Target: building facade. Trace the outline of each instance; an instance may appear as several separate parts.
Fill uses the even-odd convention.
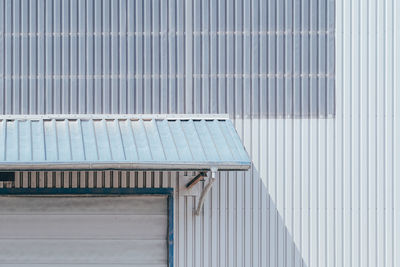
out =
[[[228,114],[252,160],[252,168],[246,172],[220,172],[199,216],[194,215],[199,196],[184,196],[174,190],[174,266],[400,266],[400,232],[400,188],[399,173],[400,135],[398,99],[400,60],[399,3],[395,0],[253,1],[100,1],[70,1],[1,1],[0,6],[0,76],[0,114]],[[154,171],[128,173],[116,170],[96,173],[92,171],[17,172],[15,187],[71,187],[89,187],[86,183],[94,175],[103,177],[101,187],[178,188],[183,173]]]

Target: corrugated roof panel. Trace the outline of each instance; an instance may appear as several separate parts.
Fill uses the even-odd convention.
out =
[[[59,160],[66,161],[72,160],[71,139],[70,141],[69,123],[71,122],[64,120],[57,120],[55,121],[56,129],[56,133],[58,152]]]
[[[19,135],[20,151],[19,155],[21,160],[27,161],[32,160],[32,144],[31,121],[22,121],[19,125]]]
[[[109,161],[113,160],[111,151],[111,147],[109,137],[107,131],[105,120],[94,120],[94,126],[96,139],[96,143],[98,148],[98,153],[100,161]]]
[[[186,121],[182,121],[182,127],[185,134],[185,135],[189,141],[190,139],[189,146],[191,151],[194,158],[194,160],[204,160],[206,157],[200,140],[196,130],[194,126],[193,120],[184,120]]]
[[[131,121],[131,125],[138,151],[139,156],[139,160],[146,161],[150,161],[153,159],[151,153],[151,151],[144,126],[142,120],[138,120],[136,121]]]
[[[16,159],[16,152],[18,152],[18,147],[16,146],[16,142],[15,138],[18,136],[17,133],[14,132],[14,128],[13,126],[17,124],[11,124],[10,122],[6,122],[5,125],[5,144],[4,142],[5,150],[5,158],[8,159]],[[13,150],[15,151],[10,151],[12,147],[17,148]]]
[[[121,133],[119,129],[119,125],[118,120],[107,120],[106,123],[107,129],[107,133],[109,137],[110,146],[113,160],[124,160],[126,159],[124,146],[122,142],[122,138]]]
[[[162,143],[161,142],[157,127],[155,124],[154,120],[150,120],[152,121],[144,121],[143,123],[146,133],[147,138],[151,152],[152,158],[154,160],[161,160],[159,161],[166,160],[166,159]]]
[[[227,126],[227,119],[210,119],[172,118],[156,116],[146,118],[142,118],[118,115],[114,116],[107,115],[94,117],[90,116],[83,117],[58,115],[50,117],[43,116],[39,117],[15,116],[0,117],[0,152],[2,156],[0,163],[0,169],[6,170],[37,169],[181,169],[201,170],[215,167],[225,170],[233,170],[248,169],[250,165],[250,160],[236,132]]]
[[[84,148],[82,131],[81,124],[80,120],[70,120],[69,123],[70,138],[71,142],[72,158],[75,160],[83,160],[85,159],[85,155]]]
[[[94,130],[93,120],[81,120],[82,133],[83,137],[85,156],[85,160],[98,160],[99,158],[98,154],[97,143]]]
[[[7,123],[6,120],[3,120],[0,124],[0,160],[4,161],[6,158],[6,123]]]
[[[208,127],[206,125],[207,121],[203,120],[195,120],[194,123],[202,145],[206,155],[216,161],[220,160],[220,157],[217,150],[213,140],[212,139],[211,135],[210,135]]]
[[[45,159],[45,151],[44,134],[43,121],[41,120],[34,120],[32,121],[31,121],[32,149],[32,159],[36,161],[44,161]]]
[[[122,138],[126,159],[130,161],[136,161],[139,159],[137,149],[132,130],[130,123],[130,120],[120,120],[118,121]]]
[[[238,160],[239,160],[243,157],[242,156],[240,153],[240,147],[238,148],[235,143],[236,142],[229,142],[229,139],[230,141],[232,137],[231,132],[231,128],[228,128],[227,122],[228,123],[230,122],[225,121],[225,123],[219,123],[218,125],[222,133],[223,134],[227,144],[228,145],[233,157],[233,159]],[[241,143],[240,144],[241,146]]]
[[[43,121],[44,125],[44,129],[45,151],[45,157],[46,161],[58,161],[59,159],[58,154],[56,133],[55,126],[55,121],[54,119],[52,120],[45,120]],[[7,123],[12,125],[18,123],[18,120],[14,121],[8,121]],[[12,160],[7,157],[6,161],[7,160]]]
[[[193,160],[193,156],[192,152],[190,148],[189,141],[186,136],[184,132],[182,127],[181,120],[174,120],[172,121],[168,121],[169,127],[171,131],[180,159],[181,160],[188,160],[192,161]]]
[[[157,120],[156,123],[165,153],[166,156],[168,160],[177,161],[179,160],[179,157],[178,152],[176,148],[174,140],[170,131],[169,128],[168,122],[165,120]]]
[[[219,154],[222,158],[227,158],[232,160],[233,156],[222,132],[221,132],[219,124],[221,124],[222,123],[216,120],[215,120],[206,124],[208,127],[213,140],[214,145],[215,144]]]

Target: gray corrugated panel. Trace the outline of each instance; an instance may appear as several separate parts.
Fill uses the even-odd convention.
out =
[[[0,117],[0,125],[1,138],[0,149],[3,157],[0,163],[0,168],[5,169],[107,169],[111,168],[130,169],[207,169],[214,167],[221,169],[248,169],[250,165],[250,160],[231,122],[226,119],[211,118],[207,119],[197,116],[186,116],[186,120],[175,117],[162,117],[149,116],[141,119],[138,115],[116,116],[64,116],[48,116]],[[81,126],[88,124],[89,128]]]
[[[33,197],[29,196],[1,196],[0,219],[2,227],[0,231],[0,244],[2,248],[0,253],[2,260],[0,266],[14,265],[21,266],[27,265],[78,266],[91,265],[132,266],[168,267],[167,233],[168,225],[168,212],[167,197],[159,196],[131,196],[109,197],[66,196],[62,197],[42,196]]]
[[[2,1],[0,10],[2,17],[0,35],[2,51],[0,55],[1,99],[0,114],[82,113],[150,113],[155,112],[194,113],[192,104],[201,100],[196,93],[205,90],[238,90],[242,88],[263,92],[268,107],[258,113],[264,117],[327,117],[335,114],[334,65],[334,9],[328,7],[328,0],[295,2],[291,1],[212,1],[208,2],[175,0],[171,1],[88,1]],[[226,111],[223,100],[217,98],[213,104]],[[168,98],[152,97],[160,92],[164,94],[167,89]],[[185,108],[178,103],[185,103]],[[152,92],[148,97],[147,90]]]

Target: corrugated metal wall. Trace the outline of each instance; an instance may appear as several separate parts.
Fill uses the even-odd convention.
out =
[[[177,266],[386,266],[400,266],[400,194],[399,166],[400,148],[400,110],[397,104],[399,98],[400,74],[400,18],[400,3],[395,0],[356,0],[352,1],[336,0],[336,79],[336,113],[334,119],[265,119],[259,111],[266,109],[266,92],[260,87],[231,87],[215,86],[196,90],[184,89],[185,82],[179,74],[166,87],[156,88],[150,80],[131,91],[113,91],[106,88],[95,93],[97,104],[88,98],[79,98],[81,102],[60,102],[60,95],[72,95],[81,91],[74,90],[68,91],[33,90],[28,102],[26,92],[8,89],[1,109],[3,113],[84,112],[190,113],[195,112],[229,113],[254,163],[254,168],[248,173],[222,173],[210,197],[206,199],[204,216],[193,217],[194,197],[181,197],[177,199],[177,245],[176,256]],[[142,181],[147,186],[173,185],[177,178],[171,174],[162,174],[163,179],[170,176],[165,183],[157,179]],[[183,10],[177,11],[178,3],[168,1],[172,12],[176,12],[175,20],[183,20]],[[179,53],[172,66],[183,68],[183,53]],[[35,106],[35,102],[49,93],[55,102],[47,101]],[[247,6],[238,10],[250,14]],[[184,50],[173,43],[169,48]],[[191,7],[197,7],[194,1]]]
[[[4,50],[0,54],[0,101],[6,103],[0,110],[0,114],[20,113],[153,113],[214,112],[215,103],[207,110],[202,94],[218,91],[226,93],[218,97],[218,112],[228,112],[224,99],[228,90],[251,90],[264,92],[265,103],[259,111],[264,116],[279,117],[319,116],[324,117],[335,114],[335,91],[334,0],[281,1],[273,0],[268,1],[254,0],[219,1],[183,0],[166,1],[120,0],[85,1],[1,0],[0,5],[0,47]]]

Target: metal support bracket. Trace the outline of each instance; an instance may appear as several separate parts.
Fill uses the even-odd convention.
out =
[[[199,182],[202,181],[205,176],[202,176],[200,172],[196,175],[190,174],[184,175],[182,172],[179,177],[179,186],[178,190],[179,196],[199,196],[201,193],[201,188],[202,188]]]
[[[205,177],[207,177],[207,174],[205,172],[201,172],[197,175],[190,181],[186,184],[186,188],[189,190],[199,182]]]
[[[211,190],[212,186],[216,179],[216,172],[219,170],[216,168],[211,168],[211,178],[210,178],[208,183],[201,193],[201,196],[199,200],[197,208],[195,212],[195,215],[200,215],[201,210],[203,206],[205,198],[208,192]]]

